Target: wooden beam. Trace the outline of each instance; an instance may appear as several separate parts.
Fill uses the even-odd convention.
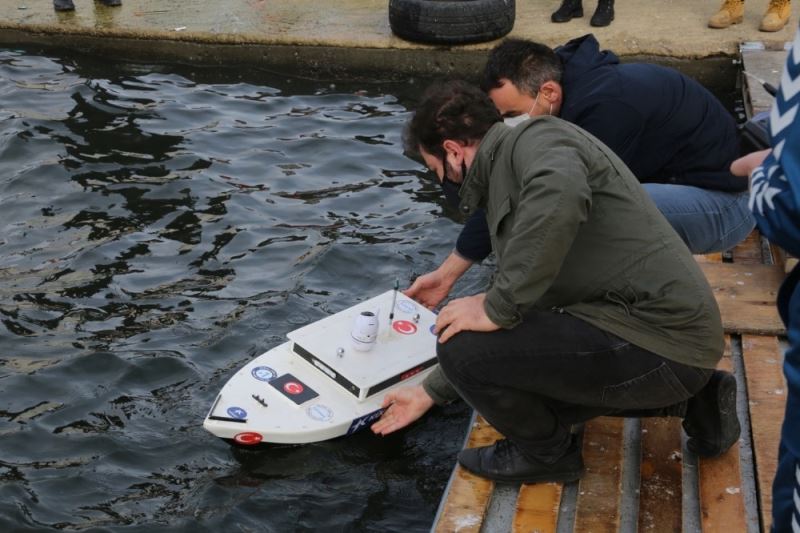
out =
[[[434,529],[438,533],[448,533],[457,531],[463,533],[479,533],[481,529],[489,502],[494,488],[494,483],[490,480],[475,475],[457,465],[448,491],[445,496],[446,501]],[[480,416],[478,416],[470,432],[466,446],[468,448],[490,445],[503,436],[499,433]]]
[[[681,442],[681,420],[677,418],[646,418],[641,420],[642,428],[641,442],[640,495],[638,532],[680,532],[682,525],[682,465]]]
[[[742,532],[747,531],[746,515],[741,477],[739,445],[737,441],[725,454],[715,458],[699,458],[698,467],[701,519],[703,531],[710,532]],[[725,355],[717,367],[722,370],[732,371],[729,340],[727,338]]]
[[[775,303],[778,289],[785,276],[781,267],[770,265],[744,265],[725,263],[716,264],[710,263],[699,263],[713,291],[721,311],[725,331],[729,333],[748,333],[766,335],[785,334],[785,329],[777,311]]]
[[[595,533],[612,532],[616,533],[620,524],[620,508],[622,489],[623,437],[624,418],[602,417],[586,422],[583,439],[583,456],[586,468],[586,473],[579,483],[579,488],[574,531]]]
[[[742,350],[746,369],[749,398],[751,428],[760,500],[761,523],[766,528],[771,522],[772,484],[777,467],[778,444],[780,440],[781,427],[784,416],[786,400],[786,384],[782,369],[782,357],[780,345],[775,337],[764,337],[747,335],[742,337]]]
[[[521,485],[517,499],[516,508],[512,529],[512,533],[550,533],[556,531],[562,491],[562,483],[540,483],[538,484],[525,484]]]

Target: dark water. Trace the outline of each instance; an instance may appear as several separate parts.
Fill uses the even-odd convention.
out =
[[[403,95],[418,92],[416,84],[350,86],[253,73],[181,72],[175,68],[97,63],[0,50],[0,531],[424,531],[429,528],[465,430],[468,411],[462,404],[438,410],[402,433],[382,439],[365,432],[351,438],[301,447],[237,451],[202,430],[202,420],[223,382],[251,358],[281,342],[287,332],[391,288],[396,277],[403,284],[436,266],[449,253],[459,226],[443,209],[438,191],[420,165],[402,155],[401,128],[408,115]],[[477,270],[459,288],[467,293],[482,284],[487,271]]]

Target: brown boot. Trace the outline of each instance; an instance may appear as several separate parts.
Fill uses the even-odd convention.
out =
[[[718,28],[716,29],[726,28],[733,24],[741,23],[743,19],[744,7],[744,0],[724,0],[724,1],[717,13],[712,16],[707,23],[710,28]]]
[[[781,30],[787,23],[791,14],[791,4],[790,0],[770,0],[767,10],[763,18],[759,30],[765,32],[775,32]]]

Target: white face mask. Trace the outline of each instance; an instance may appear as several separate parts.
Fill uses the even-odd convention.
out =
[[[527,113],[522,114],[512,117],[508,117],[504,119],[504,123],[510,127],[514,127],[529,119],[532,112],[536,106],[541,91],[540,90],[537,94],[533,104]],[[552,114],[552,104],[550,104],[550,108],[548,114]]]

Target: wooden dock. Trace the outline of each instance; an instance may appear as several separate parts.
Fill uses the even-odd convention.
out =
[[[785,403],[786,386],[782,371],[785,331],[774,304],[778,288],[785,275],[788,259],[756,232],[728,253],[696,257],[713,289],[721,310],[726,336],[726,352],[718,367],[733,372],[738,382],[737,412],[742,426],[742,437],[725,455],[711,459],[698,458],[687,449],[679,418],[628,419],[603,417],[590,421],[581,429],[586,474],[580,481],[567,484],[549,483],[525,485],[500,484],[472,475],[456,464],[431,531],[438,532],[561,532],[718,532],[731,533],[768,531],[771,521],[771,483],[776,469],[779,437]],[[759,77],[777,84],[785,53],[765,51],[751,45],[749,50],[743,49],[744,68],[748,69],[748,59]],[[464,447],[489,445],[501,436],[479,416],[475,416]],[[752,115],[770,105],[759,93],[760,88],[744,83],[748,112]]]

